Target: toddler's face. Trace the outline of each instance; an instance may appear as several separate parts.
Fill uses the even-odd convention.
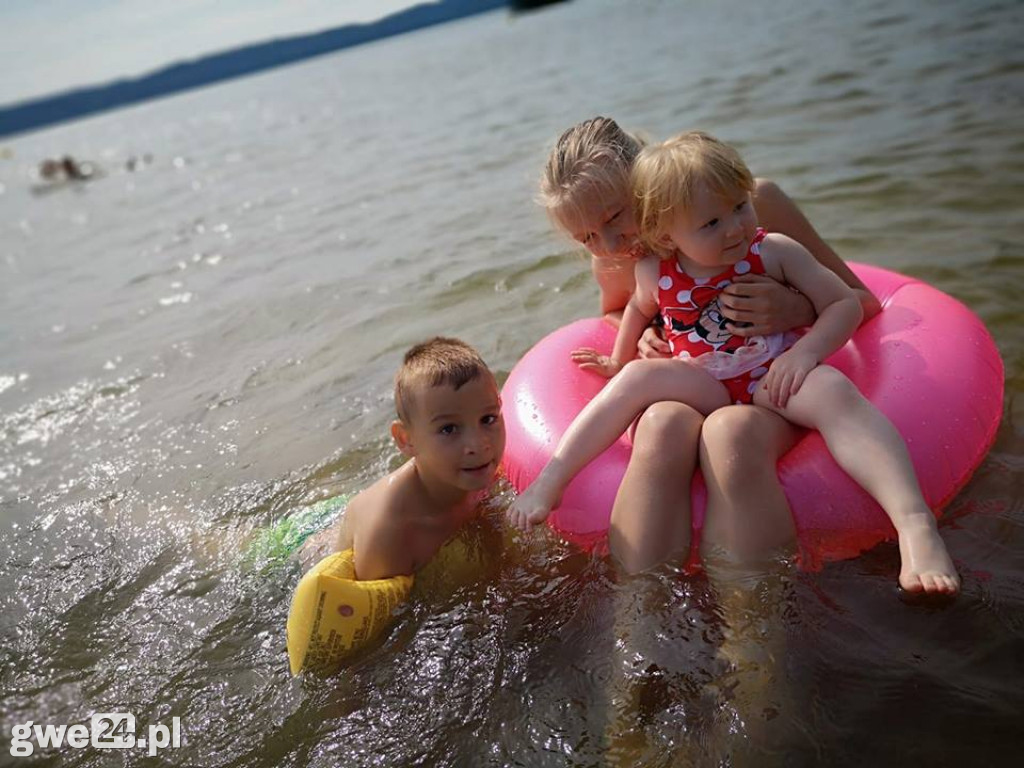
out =
[[[749,246],[756,234],[757,220],[749,191],[737,190],[725,195],[712,191],[705,185],[701,185],[696,192],[690,209],[677,213],[667,233],[668,237],[680,252],[680,263],[689,269],[696,268],[713,270],[736,263],[746,256]]]
[[[577,241],[584,245],[593,256],[600,258],[637,258],[643,255],[643,249],[640,244],[632,206],[628,193],[624,190],[617,194],[610,194],[604,189],[589,188],[580,191],[575,198],[555,211],[556,218],[562,227]]]

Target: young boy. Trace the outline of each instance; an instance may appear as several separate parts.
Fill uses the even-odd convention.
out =
[[[453,535],[479,514],[478,502],[494,481],[505,447],[505,431],[497,383],[479,354],[470,346],[456,339],[437,337],[409,349],[395,378],[395,401],[398,419],[391,424],[391,434],[401,452],[412,459],[356,496],[348,506],[337,535],[335,551],[353,548],[357,580],[369,580],[412,574],[424,566]]]

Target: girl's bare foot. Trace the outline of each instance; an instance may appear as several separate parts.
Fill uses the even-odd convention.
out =
[[[901,559],[900,586],[908,593],[940,594],[947,595],[956,594],[960,588],[960,578],[940,536],[932,513],[926,508],[907,517],[898,530],[898,536]]]

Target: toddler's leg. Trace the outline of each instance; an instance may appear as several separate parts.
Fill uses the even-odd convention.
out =
[[[774,410],[795,423],[819,430],[837,463],[879,503],[889,516],[898,534],[902,564],[899,582],[908,592],[953,593],[959,591],[959,578],[937,529],[935,519],[924,500],[908,453],[902,438],[890,421],[865,398],[845,375],[830,366],[818,366],[808,376],[799,390],[782,410],[772,406],[765,390],[760,387],[755,395],[755,403]]]
[[[704,415],[729,403],[727,391],[723,385],[699,368],[675,359],[649,359],[629,362],[580,413],[564,434],[553,456],[532,485],[514,503],[508,512],[513,523],[523,529],[543,521],[558,503],[566,486],[584,466],[606,449],[623,433],[637,416],[652,404],[663,401],[686,403]]]

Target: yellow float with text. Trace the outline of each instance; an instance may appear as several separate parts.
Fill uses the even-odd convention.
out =
[[[413,576],[399,576],[378,580],[356,581],[353,550],[349,549],[326,557],[304,575],[294,593],[287,623],[287,645],[292,675],[304,670],[330,672],[349,655],[372,642],[390,624],[392,611],[407,599],[413,584]]]

